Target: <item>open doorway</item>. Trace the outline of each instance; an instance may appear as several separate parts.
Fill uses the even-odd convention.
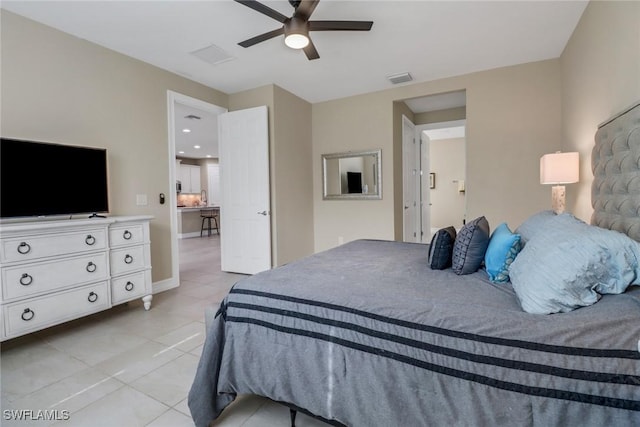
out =
[[[402,121],[403,231],[403,241],[425,243],[430,242],[434,230],[452,225],[459,229],[464,224],[466,216],[466,92],[463,90],[403,100],[405,107]]]
[[[217,116],[228,111],[225,108],[177,93],[168,91],[169,155],[169,174],[172,191],[169,198],[171,223],[171,246],[173,279],[174,288],[180,284],[181,259],[186,260],[188,254],[183,252],[192,246],[181,240],[191,238],[200,238],[202,227],[201,209],[213,207],[213,203],[219,202],[219,189],[211,188],[211,183],[220,182],[216,178],[210,179],[209,174],[215,173],[218,163],[218,139]],[[218,245],[215,252],[219,253],[220,238],[211,240]],[[209,238],[209,229],[201,234]],[[201,264],[206,264],[208,260],[202,259]]]
[[[428,235],[426,240],[430,241],[432,236],[438,229],[453,226],[460,231],[466,220],[466,120],[457,120],[417,126],[416,128],[424,145],[428,147],[430,164],[428,176],[429,198],[429,214]]]

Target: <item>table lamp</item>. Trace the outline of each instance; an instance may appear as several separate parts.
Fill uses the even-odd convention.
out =
[[[553,185],[552,190],[552,209],[557,215],[565,211],[565,184],[575,183],[579,181],[579,152],[567,152],[569,153],[555,152],[557,153],[543,155],[540,159],[540,183]]]

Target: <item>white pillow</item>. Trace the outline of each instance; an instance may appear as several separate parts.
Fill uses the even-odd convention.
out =
[[[569,311],[596,303],[602,294],[618,294],[624,292],[630,284],[640,284],[640,244],[622,233],[588,225],[569,214],[565,213],[546,220],[544,229],[537,230],[509,268],[509,275],[514,289],[523,309],[529,313],[546,314]]]

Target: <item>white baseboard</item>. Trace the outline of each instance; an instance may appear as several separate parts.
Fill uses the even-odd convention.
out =
[[[173,278],[166,279],[158,282],[154,282],[152,285],[152,289],[153,293],[154,294],[166,291],[175,288],[179,286],[179,282],[172,277]]]

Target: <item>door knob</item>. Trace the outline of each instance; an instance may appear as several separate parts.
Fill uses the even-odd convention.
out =
[[[269,215],[268,214],[268,213],[265,209],[265,211],[258,212],[258,214],[265,216]]]

